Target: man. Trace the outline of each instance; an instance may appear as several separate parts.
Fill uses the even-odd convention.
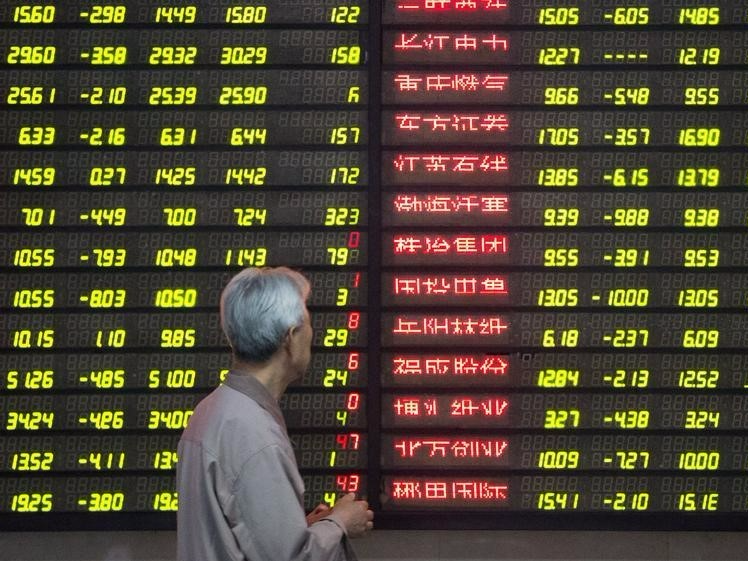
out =
[[[178,525],[178,561],[347,561],[357,559],[347,540],[372,528],[373,514],[365,501],[356,500],[353,494],[343,496],[331,510],[321,505],[306,518],[303,509],[303,486],[278,402],[289,383],[302,376],[310,362],[312,328],[305,302],[311,288],[302,275],[286,268],[249,268],[232,278],[222,293],[220,308],[221,325],[232,349],[232,367],[224,383],[198,404],[180,441],[178,450],[177,485],[179,496]]]

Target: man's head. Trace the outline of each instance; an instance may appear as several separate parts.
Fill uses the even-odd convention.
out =
[[[223,291],[220,304],[221,326],[231,346],[235,359],[242,362],[259,363],[267,362],[285,344],[296,354],[293,358],[302,372],[308,366],[311,328],[305,302],[310,291],[309,283],[301,274],[284,267],[272,268],[247,268],[232,278]]]

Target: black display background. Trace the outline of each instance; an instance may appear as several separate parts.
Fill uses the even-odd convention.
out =
[[[451,385],[441,380],[432,385],[422,379],[411,382],[394,379],[388,370],[392,353],[425,352],[417,344],[401,344],[382,331],[394,314],[477,315],[485,310],[467,297],[440,304],[431,301],[398,300],[387,294],[391,275],[496,274],[496,270],[481,255],[463,259],[422,259],[420,260],[392,258],[390,242],[391,234],[411,231],[422,234],[435,231],[451,237],[466,233],[494,234],[493,221],[480,217],[452,216],[441,222],[420,214],[411,221],[391,213],[391,199],[394,193],[507,193],[513,206],[499,232],[533,239],[522,245],[522,253],[510,256],[500,274],[513,275],[509,303],[489,310],[497,315],[526,314],[524,308],[551,319],[533,323],[529,315],[527,330],[515,336],[511,347],[500,349],[512,364],[510,376],[520,376],[506,395],[563,402],[575,399],[577,392],[581,401],[622,397],[619,389],[610,389],[604,379],[612,366],[593,367],[594,379],[590,382],[587,361],[611,358],[630,374],[639,364],[632,356],[638,354],[654,364],[652,376],[658,376],[650,386],[654,401],[692,397],[710,403],[742,402],[745,358],[742,352],[748,335],[740,316],[745,307],[745,245],[742,234],[747,220],[744,206],[746,116],[740,105],[746,102],[746,74],[741,72],[747,54],[741,44],[728,52],[725,46],[734,44],[731,36],[744,37],[745,2],[699,2],[699,6],[720,6],[721,27],[699,29],[695,41],[707,41],[723,32],[731,38],[722,42],[723,67],[666,66],[673,61],[662,53],[661,67],[624,66],[612,70],[593,66],[602,62],[583,51],[580,66],[540,67],[528,63],[533,60],[526,52],[500,71],[511,81],[503,96],[490,101],[484,94],[461,98],[457,93],[435,99],[424,94],[411,97],[394,92],[391,86],[394,73],[400,71],[383,42],[399,24],[394,6],[397,2],[422,4],[425,0],[388,0],[361,6],[370,24],[342,27],[341,34],[359,32],[366,64],[347,67],[349,80],[361,80],[369,123],[360,123],[365,118],[361,105],[338,105],[343,101],[340,88],[321,88],[320,92],[273,82],[280,76],[276,71],[311,80],[315,86],[341,68],[320,64],[326,48],[312,54],[313,69],[303,68],[303,75],[294,68],[292,55],[281,61],[281,65],[262,68],[219,67],[201,51],[197,67],[184,69],[202,75],[195,107],[202,118],[210,104],[216,114],[241,111],[236,105],[217,107],[218,83],[226,77],[270,75],[269,84],[284,88],[268,101],[267,110],[277,109],[269,118],[270,126],[280,126],[283,112],[346,110],[356,124],[361,124],[365,140],[357,145],[332,148],[319,146],[314,125],[301,125],[285,129],[276,145],[268,144],[268,168],[273,177],[264,188],[251,192],[255,200],[267,191],[270,201],[290,191],[318,192],[312,208],[296,206],[291,214],[268,213],[266,228],[242,231],[243,237],[275,240],[297,225],[321,238],[342,234],[351,228],[322,228],[313,225],[319,222],[323,204],[331,204],[321,193],[330,183],[325,176],[313,175],[320,158],[335,165],[361,165],[361,181],[359,188],[351,184],[341,187],[341,207],[350,200],[368,199],[367,212],[354,230],[361,232],[361,259],[332,270],[324,261],[325,253],[294,253],[268,243],[268,265],[290,263],[320,281],[310,304],[317,316],[315,353],[322,356],[302,383],[284,402],[315,398],[328,368],[342,368],[346,354],[361,352],[368,376],[354,378],[346,392],[326,393],[321,402],[345,398],[355,392],[365,400],[356,423],[345,431],[361,430],[361,442],[365,449],[360,455],[350,455],[351,465],[328,469],[317,462],[303,467],[312,506],[325,498],[323,489],[336,485],[334,478],[363,476],[357,491],[367,497],[377,512],[377,528],[441,528],[442,529],[526,528],[582,529],[582,528],[634,529],[742,529],[748,520],[748,478],[742,477],[748,464],[742,416],[724,431],[604,430],[582,429],[523,433],[519,427],[501,427],[499,431],[478,427],[478,437],[507,437],[511,441],[533,441],[534,436],[551,438],[551,445],[561,449],[571,445],[563,439],[578,437],[580,453],[586,455],[578,471],[532,469],[532,461],[492,470],[454,465],[442,468],[438,464],[394,468],[390,450],[383,450],[393,437],[431,438],[444,434],[445,428],[429,429],[426,423],[417,424],[406,434],[391,427],[382,429],[391,395],[464,395],[469,388],[473,396],[502,394],[507,382],[466,384],[463,379]],[[88,112],[101,115],[104,124],[123,122],[128,125],[128,142],[126,151],[107,146],[95,149],[75,145],[74,127],[59,126],[54,150],[44,146],[28,165],[57,167],[57,185],[83,185],[82,198],[106,202],[137,199],[138,189],[129,184],[135,174],[139,188],[150,182],[156,167],[198,165],[197,183],[215,187],[222,176],[215,159],[226,153],[230,167],[254,167],[265,163],[265,147],[246,150],[219,146],[216,140],[228,131],[225,124],[213,128],[208,142],[196,144],[197,151],[184,159],[178,150],[163,150],[160,165],[156,154],[137,153],[138,150],[158,150],[149,127],[170,126],[171,113],[159,105],[146,110],[158,118],[146,126],[135,120],[134,102],[142,109],[149,96],[128,100],[124,122],[118,110],[74,107],[82,117]],[[582,348],[550,350],[538,343],[549,323],[565,328],[569,322],[580,321],[585,327],[600,319],[599,310],[586,292],[595,283],[614,288],[623,283],[621,274],[652,291],[652,309],[624,308],[605,315],[614,328],[636,328],[652,324],[658,340],[676,341],[683,334],[667,332],[671,326],[661,315],[719,326],[722,332],[718,348],[690,352],[672,344],[665,351],[638,345],[608,352],[586,342],[592,338],[588,330]],[[526,6],[514,1],[500,17],[486,19],[450,13],[428,22],[409,16],[403,20],[403,30],[449,30],[458,28],[482,31],[494,24],[509,26],[507,34],[514,37],[552,37],[546,47],[563,46],[568,37],[653,37],[662,42],[689,42],[684,26],[673,24],[681,5],[675,2],[651,6],[651,21],[644,34],[639,27],[617,28],[599,36],[592,33],[606,23],[601,14],[621,6],[612,0],[598,0],[580,7],[582,17],[579,27],[559,26],[559,36],[549,36],[548,29],[535,26],[536,11],[545,8],[536,2]],[[493,145],[481,137],[479,140],[446,133],[442,137],[412,137],[392,132],[392,113],[402,109],[424,113],[446,107],[456,111],[488,110],[511,115],[511,135]],[[512,501],[509,507],[489,508],[459,501],[430,505],[427,501],[394,508],[388,494],[393,479],[472,478],[511,483]],[[9,513],[7,505],[0,506],[0,527],[7,530],[168,529],[174,527],[173,513],[138,512],[106,513]],[[180,70],[172,66],[147,67],[144,63],[96,68],[78,74],[73,66],[61,69],[57,65],[23,68],[4,65],[0,69],[0,96],[8,87],[29,75],[33,80],[48,74],[61,97],[60,105],[73,109],[76,99],[71,93],[86,72],[110,83],[137,83],[144,93],[155,75],[169,76],[169,80],[178,80]],[[732,498],[732,508],[720,503],[720,510],[712,513],[675,513],[664,505],[672,505],[674,491],[669,494],[651,490],[653,508],[663,507],[659,512],[630,511],[622,513],[600,507],[602,495],[613,493],[622,486],[628,494],[648,487],[642,481],[662,486],[668,478],[680,478],[688,485],[712,485],[713,480],[721,494]],[[496,180],[462,181],[458,174],[430,178],[427,173],[409,177],[400,188],[390,164],[396,154],[507,154],[512,172]],[[337,321],[327,322],[330,313],[345,313],[331,303],[336,297],[335,288],[322,287],[326,275],[360,272],[365,277],[344,310],[361,312],[363,338],[339,349],[321,345],[327,328],[339,328]],[[597,453],[596,433],[605,438],[648,438],[657,443],[658,464],[647,469],[619,470],[618,474],[588,458]],[[694,437],[696,444],[682,443],[672,450],[692,450],[692,446],[721,446],[723,456],[718,470],[675,471],[661,455],[670,450],[660,440],[673,436]],[[320,25],[322,29],[337,29],[327,23],[327,11],[338,7],[338,2],[314,2],[302,9],[304,2],[284,2],[267,27],[273,32],[283,28],[303,29],[305,24]],[[3,105],[0,119],[5,124],[0,143],[3,150],[0,166],[10,169],[29,151],[20,152],[13,135],[16,126],[45,124],[46,110],[27,111],[25,107]],[[90,149],[92,157],[106,151],[107,166],[126,164],[129,176],[122,191],[97,191],[86,184],[85,163],[76,168],[78,154]],[[589,251],[607,248],[605,237],[634,244],[651,243],[652,255],[658,260],[650,268],[618,269],[606,266],[600,253]],[[69,223],[56,223],[63,228],[45,230],[24,229],[10,210],[0,209],[0,224],[11,245],[48,239],[49,233],[78,238],[73,205],[59,216],[68,216]],[[651,88],[651,105],[627,107],[626,112],[605,100],[610,90],[607,84],[623,73],[635,80],[638,77]],[[17,482],[22,490],[43,480],[56,489],[61,485],[75,485],[76,473],[12,472],[6,464],[0,470],[0,496],[7,497]],[[661,359],[685,364],[683,367],[718,368],[722,373],[713,392],[689,392],[676,386],[678,367],[667,367],[656,362]],[[566,267],[549,271],[542,266],[544,239],[558,237],[560,245],[577,243],[577,234],[582,238],[578,279],[576,273]],[[654,167],[648,189],[615,191],[610,184],[598,192],[603,177],[612,167]],[[191,239],[189,230],[171,230],[156,226],[148,227],[151,216],[144,212],[135,224],[147,227],[145,231],[126,226],[110,230],[131,245],[139,233],[144,237],[162,235],[183,245],[198,247],[200,254],[209,250]],[[561,493],[574,493],[576,488],[587,505],[598,505],[594,512],[575,512],[574,510],[534,511],[530,506],[543,488]],[[553,367],[579,368],[586,377],[579,389],[539,388],[534,381],[538,368],[550,368],[542,362],[549,356]],[[678,282],[720,286],[721,295],[718,308],[677,308]],[[213,301],[207,301],[206,291],[212,299],[239,262],[220,268],[220,261],[200,262],[196,273],[206,275],[199,282],[209,283],[210,290],[202,291],[198,308],[189,311],[216,314]],[[210,351],[210,377],[197,390],[162,394],[165,399],[194,399],[220,379],[227,356],[213,331],[207,337],[210,344],[195,350]],[[55,38],[56,45],[67,31],[79,25],[76,11],[58,6],[58,24],[29,27],[3,35],[8,41],[28,33],[42,43],[47,35]],[[651,127],[653,147],[600,146],[605,126]],[[127,480],[126,487],[146,485],[149,494],[166,487],[172,475],[140,466],[120,472],[100,472],[102,478]],[[723,134],[719,147],[702,149],[678,147],[674,129],[699,126],[721,127]],[[689,165],[722,168],[718,194],[702,184],[672,192],[676,175]],[[577,116],[568,107],[546,107],[540,94],[544,86],[581,82],[580,111]],[[683,227],[685,205],[710,204],[713,193],[721,212],[719,231]],[[575,308],[561,306],[556,309],[534,303],[537,296],[534,280],[547,288],[579,287],[583,301]],[[604,213],[611,205],[649,209],[650,222],[642,229],[612,229]],[[682,267],[686,257],[679,254],[693,245],[693,239],[717,244],[722,252],[717,268]],[[579,146],[533,146],[538,127],[580,127],[583,135]],[[721,87],[722,96],[719,105],[708,108],[684,106],[686,86],[698,75],[706,80],[706,87]],[[547,167],[580,167],[580,185],[571,192],[557,187],[537,186],[537,174]],[[62,261],[66,268],[50,271],[60,285],[60,277],[75,279],[79,271],[99,275],[158,275],[163,271],[138,261],[138,269],[76,269],[72,261]],[[578,231],[543,224],[543,205],[568,205],[581,211]],[[449,339],[428,340],[427,350],[433,355],[450,349],[459,354],[497,353],[495,347],[483,343],[461,345]],[[178,37],[173,27],[147,24],[154,8],[148,1],[128,2],[128,14],[135,13],[139,22],[136,27],[149,32]],[[1,179],[3,194],[16,205],[19,198],[39,205],[45,194],[36,186],[12,184],[10,173]],[[216,33],[221,14],[229,3],[210,3],[194,24],[203,38]],[[401,63],[417,74],[450,71],[450,59],[427,58]],[[32,267],[18,269],[9,264],[13,261],[12,246],[0,265],[5,284],[37,273]],[[13,403],[40,394],[31,391],[22,394],[5,388],[11,366],[0,371],[2,402]],[[179,201],[184,191],[184,200],[190,200],[185,184],[171,184],[172,191],[148,194],[155,198],[153,205],[164,204],[159,199]],[[8,443],[24,446],[27,434],[6,431],[0,435],[1,457],[7,464]],[[24,321],[24,312],[11,306],[11,296],[3,295],[4,322]],[[479,73],[493,72],[488,59],[476,62],[466,58],[459,70]],[[83,354],[90,348],[55,349],[41,354],[60,365],[65,357],[60,351]],[[235,227],[207,225],[212,241],[236,232]],[[305,161],[301,166],[279,164],[274,158],[282,147],[288,153],[288,162]],[[12,21],[12,6],[0,8],[0,22]],[[475,435],[475,427],[449,433],[454,438]],[[245,126],[255,126],[265,109],[246,113],[253,116]],[[106,33],[107,26],[93,26],[89,35],[94,38]],[[83,245],[96,235],[96,228],[83,229]],[[177,269],[170,278],[189,277],[193,270]],[[2,355],[10,364],[31,354]],[[141,302],[133,313],[144,315],[152,312]],[[141,358],[137,363],[128,351],[126,363],[146,367]],[[694,274],[697,280],[678,281],[678,274]],[[50,196],[65,206],[64,195],[50,191]],[[191,125],[199,129],[215,121],[204,119]],[[175,432],[161,431],[158,437],[174,440]],[[669,378],[663,383],[654,368],[661,368]],[[66,388],[60,391],[60,399],[76,395]],[[30,439],[45,438],[40,432],[28,431]],[[330,427],[321,435],[345,434]],[[131,140],[130,126],[138,127],[137,139]],[[635,402],[644,390],[628,392]],[[73,49],[65,53],[65,61],[73,62]],[[124,30],[115,34],[137,42]],[[147,372],[139,373],[141,386],[146,383]],[[200,320],[216,330],[215,320]],[[298,408],[287,413],[302,419]],[[2,31],[18,28],[5,22]],[[590,491],[608,485],[614,490]],[[110,432],[92,436],[118,437]],[[722,348],[730,330],[728,349]],[[315,431],[293,434],[294,439]],[[75,433],[76,438],[86,438],[85,433]],[[667,86],[665,73],[672,70]],[[153,167],[147,170],[141,165],[146,162]],[[161,315],[169,315],[169,309],[160,310]],[[523,488],[520,501],[516,488]],[[575,478],[583,483],[568,484]],[[592,151],[598,152],[589,164]],[[603,197],[613,196],[613,204]],[[95,362],[98,355],[86,357]],[[69,303],[62,310],[73,310]],[[126,395],[136,398],[130,389]],[[4,57],[7,49],[0,45]]]

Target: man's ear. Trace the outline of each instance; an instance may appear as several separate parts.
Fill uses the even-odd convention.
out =
[[[291,326],[293,327],[289,328],[284,337],[283,342],[284,346],[289,347],[292,343],[293,339],[296,334],[297,326]]]

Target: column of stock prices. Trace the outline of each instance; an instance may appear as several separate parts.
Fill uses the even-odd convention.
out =
[[[180,3],[147,0],[52,2],[24,0],[0,6],[0,170],[2,245],[0,417],[0,516],[11,525],[34,513],[79,515],[82,523],[120,513],[166,513],[171,521],[178,502],[174,487],[176,445],[197,401],[223,379],[230,358],[216,315],[220,292],[230,275],[247,266],[285,265],[305,271],[314,286],[309,303],[315,328],[313,364],[303,381],[285,396],[283,405],[307,491],[307,508],[350,491],[367,493],[367,316],[368,122],[367,5],[316,0],[259,2],[207,1]]]
[[[377,509],[379,526],[438,528],[738,528],[748,521],[748,55],[748,0],[192,0],[107,0],[95,1],[11,0],[0,8],[0,288],[0,529],[174,527],[176,445],[196,403],[224,377],[230,356],[218,324],[217,303],[226,280],[244,266],[286,265],[303,271],[312,281],[313,361],[307,374],[281,402],[307,490],[306,509],[354,491]]]
[[[668,520],[674,527],[748,512],[748,355],[748,268],[748,195],[748,113],[748,2],[613,0],[574,1],[520,0],[387,0],[382,10],[381,73],[381,206],[381,509],[403,517],[416,512],[452,525],[501,527],[521,516],[556,527],[571,527],[586,519],[607,520],[614,527]]]

